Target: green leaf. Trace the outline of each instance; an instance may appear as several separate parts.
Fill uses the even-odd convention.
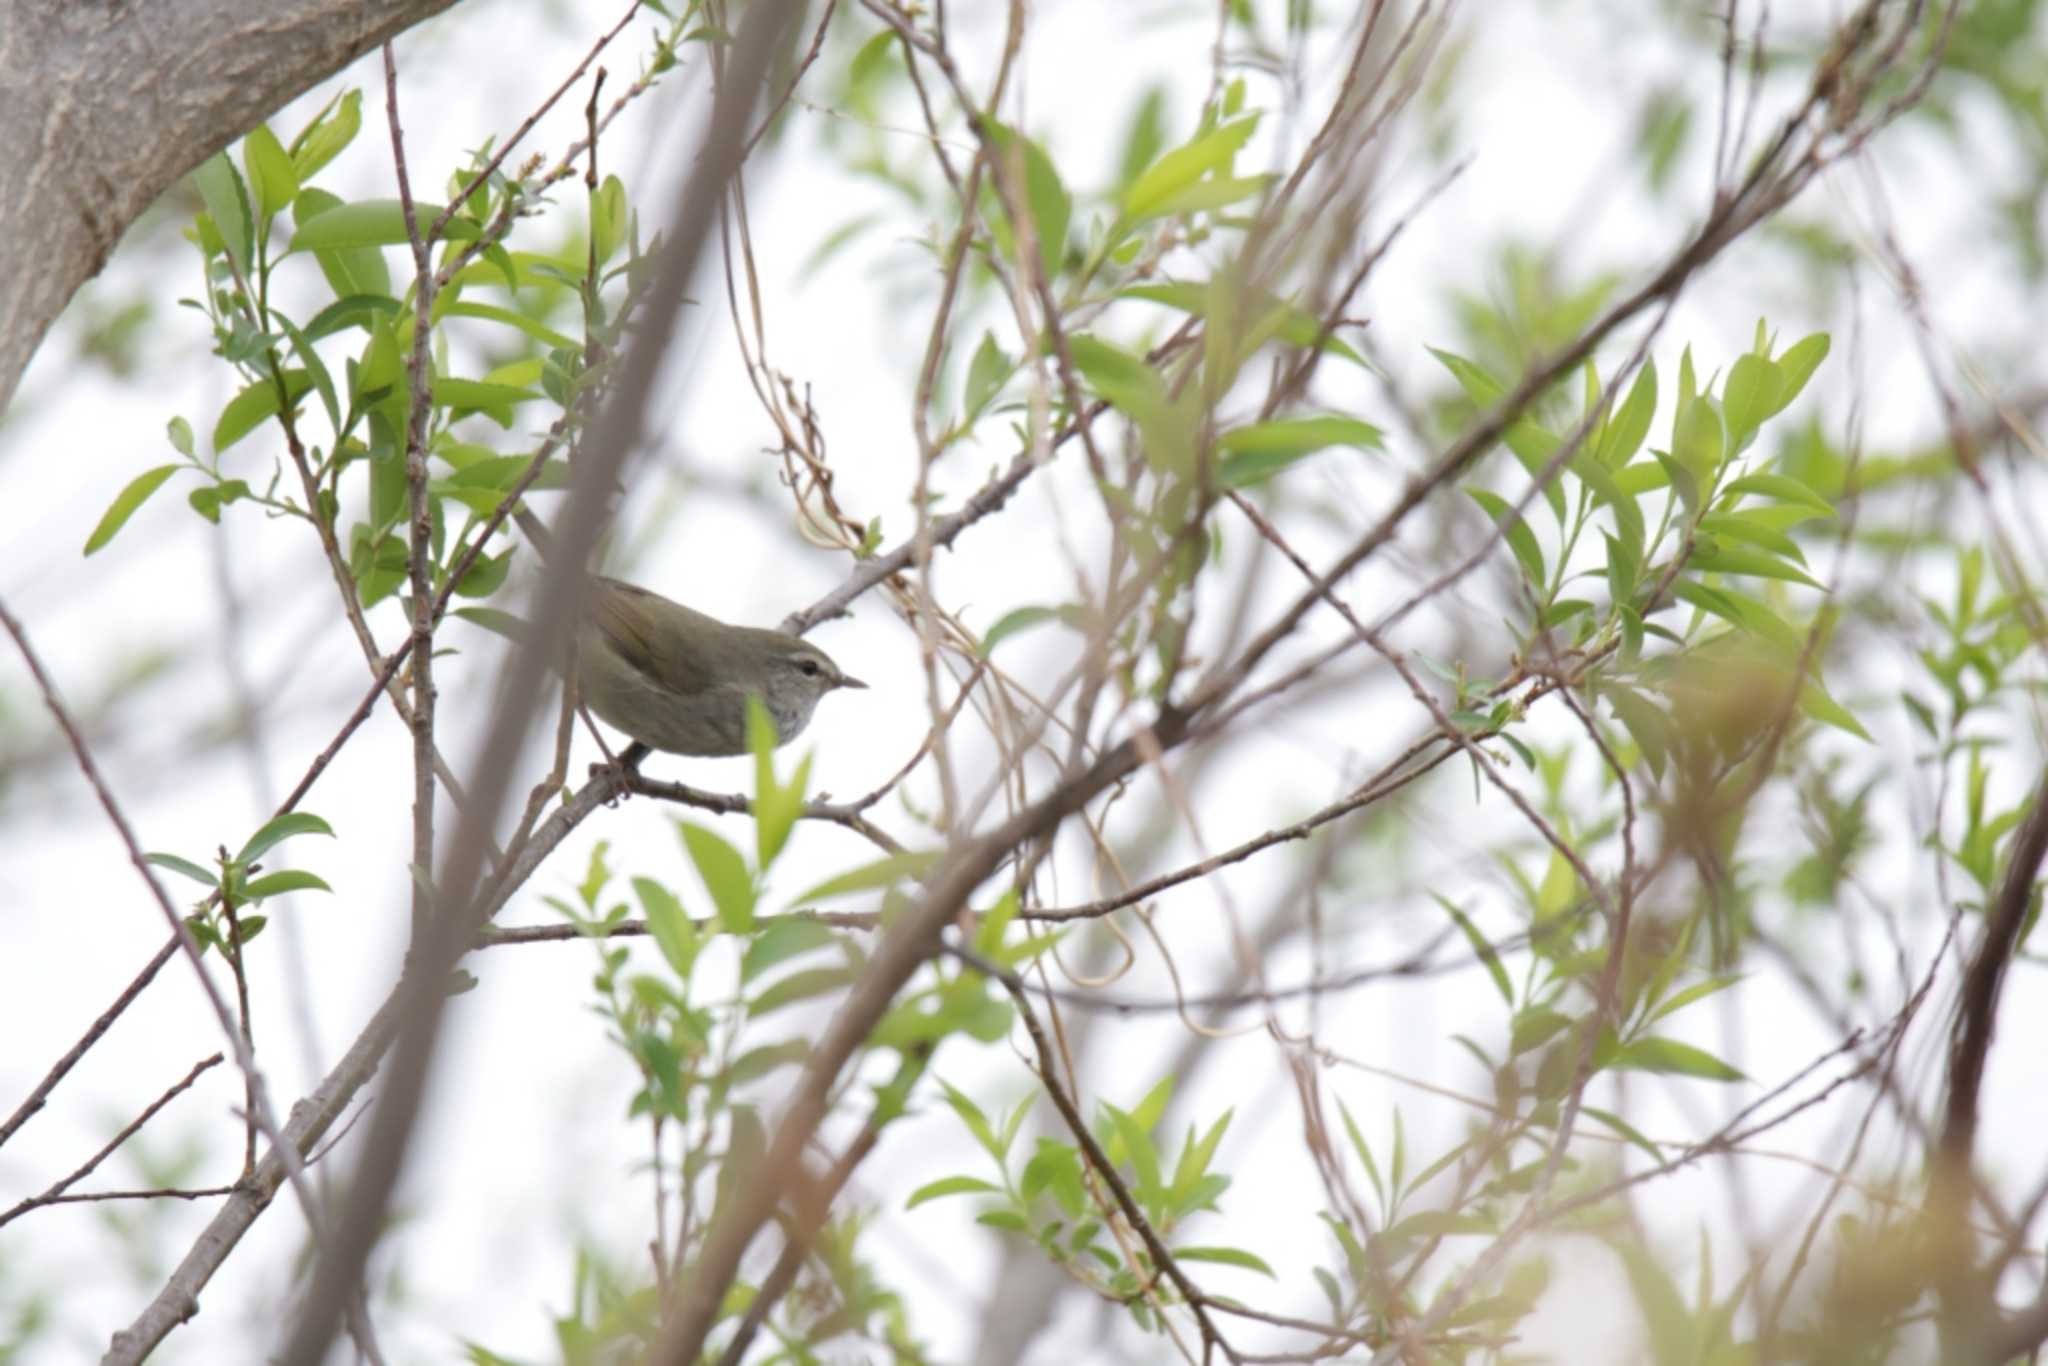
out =
[[[224,452],[265,421],[280,412],[278,384],[266,376],[246,386],[225,405],[216,422],[212,435],[212,443],[216,456]],[[312,386],[311,378],[304,369],[287,369],[283,371],[285,391],[294,405]]]
[[[197,942],[202,955],[210,948],[221,948],[221,939],[210,922],[204,915],[194,914],[184,917],[182,923]]]
[[[848,965],[794,972],[778,980],[747,1003],[748,1018],[758,1018],[781,1008],[831,992],[852,982],[858,975],[858,971]]]
[[[1700,482],[1693,472],[1677,459],[1658,450],[1652,453],[1689,515],[1698,512],[1702,496]]]
[[[1634,552],[1629,546],[1603,530],[1601,534],[1608,550],[1605,570],[1612,602],[1618,606],[1628,603],[1633,597],[1640,573],[1640,565]]]
[[[150,469],[132,479],[119,493],[102,516],[84,545],[82,554],[89,557],[110,542],[134,513],[169,477],[183,467],[178,464],[168,464]]]
[[[335,833],[325,820],[310,812],[294,811],[285,813],[268,822],[251,835],[233,861],[244,864],[253,863],[272,847],[288,838],[304,834],[318,834],[332,837]]]
[[[1653,1023],[1666,1017],[1689,1005],[1718,993],[1742,981],[1748,975],[1739,973],[1715,976],[1693,984],[1657,1005],[1644,1023]]]
[[[1610,469],[1619,469],[1627,465],[1637,452],[1646,438],[1653,419],[1657,395],[1657,382],[1654,362],[1646,360],[1626,398],[1611,414],[1600,435],[1595,454],[1599,463]]]
[[[1615,486],[1628,495],[1638,496],[1656,489],[1666,487],[1671,483],[1669,472],[1661,462],[1667,458],[1660,455],[1649,461],[1638,461],[1617,472],[1614,477]]]
[[[1730,482],[1723,491],[1732,494],[1754,493],[1783,502],[1804,504],[1825,515],[1835,516],[1835,508],[1826,498],[1799,480],[1786,475],[1765,473],[1747,475]]]
[[[1771,578],[1797,583],[1818,589],[1824,586],[1793,565],[1767,552],[1724,543],[1696,549],[1688,563],[1688,568],[1698,571]]]
[[[1514,994],[1511,980],[1499,955],[1470,919],[1451,901],[1440,894],[1432,893],[1433,898],[1452,918],[1466,938],[1478,958],[1485,966],[1497,989],[1510,1007],[1514,1006]]]
[[[625,188],[618,175],[608,175],[590,199],[591,234],[597,260],[601,265],[612,257],[624,240],[630,211]]]
[[[1787,406],[1798,396],[1829,352],[1831,339],[1827,333],[1815,333],[1804,338],[1785,351],[1775,361],[1779,382],[1774,406],[1765,416],[1773,416]]]
[[[1541,478],[1562,440],[1523,414],[1512,419],[1503,432],[1502,439],[1533,480]],[[1506,394],[1505,386],[1479,365],[1454,353],[1430,347],[1432,355],[1450,371],[1473,404],[1484,412],[1498,406]],[[1554,515],[1562,522],[1565,509],[1563,493],[1554,479],[1544,483],[1543,494]]]
[[[221,487],[212,486],[202,486],[191,491],[187,496],[189,505],[200,515],[210,523],[218,525],[223,500]]]
[[[1379,429],[1362,421],[1335,415],[1326,415],[1259,423],[1227,431],[1218,440],[1218,447],[1227,455],[1218,468],[1218,482],[1228,488],[1244,488],[1258,483],[1307,456],[1334,445],[1349,445],[1363,451],[1380,448],[1382,435]]]
[[[1276,298],[1269,294],[1259,294],[1258,305],[1266,311],[1249,330],[1249,335],[1276,337],[1292,346],[1307,347],[1315,345],[1322,334],[1322,320],[1315,314],[1289,301]],[[1120,291],[1118,297],[1139,299],[1165,305],[1204,319],[1208,317],[1215,293],[1209,284],[1168,283],[1132,285]],[[1367,363],[1352,347],[1332,336],[1323,338],[1321,349],[1363,366]]]
[[[399,199],[369,199],[341,203],[299,223],[287,251],[292,252],[410,244],[412,237]],[[458,215],[446,224],[442,234],[445,239],[472,240],[481,234],[476,225]],[[423,236],[443,211],[443,205],[415,202],[413,221]]]
[[[1496,1234],[1499,1230],[1495,1222],[1481,1215],[1447,1210],[1421,1210],[1400,1220],[1381,1236],[1396,1239],[1433,1238]]]
[[[218,879],[213,871],[174,854],[154,852],[143,854],[143,862],[177,872],[208,887],[219,887]]]
[[[940,1077],[938,1081],[946,1101],[981,1147],[1000,1162],[1004,1151],[986,1114],[970,1096]]]
[[[270,897],[293,891],[308,890],[332,892],[332,888],[320,877],[306,870],[288,869],[264,875],[248,883],[242,892],[246,903],[258,902]]]
[[[1133,113],[1125,135],[1115,182],[1118,188],[1128,187],[1156,158],[1164,141],[1165,90],[1157,84],[1146,89]]]
[[[1684,405],[1674,422],[1672,457],[1702,485],[1709,484],[1721,466],[1727,449],[1721,416],[1710,401],[1702,398]]]
[[[447,482],[453,487],[507,491],[517,484],[532,465],[532,457],[527,455],[489,456],[463,464]],[[568,487],[568,472],[565,461],[553,458],[545,464],[541,472],[528,487],[534,491],[560,490]]]
[[[1866,742],[1875,743],[1873,738],[1851,713],[1830,695],[1817,679],[1810,679],[1802,688],[1799,700],[1802,711],[1814,719],[1835,727]]]
[[[855,52],[848,68],[847,83],[850,90],[860,92],[861,99],[869,98],[867,92],[882,75],[885,68],[899,43],[894,32],[886,28],[881,28]]]
[[[1039,1137],[1033,1157],[1028,1160],[1019,1178],[1019,1191],[1027,1200],[1049,1190],[1069,1213],[1078,1213],[1087,1205],[1077,1150],[1071,1146],[1046,1137]]]
[[[1637,1243],[1618,1240],[1616,1248],[1622,1257],[1646,1332],[1647,1362],[1652,1366],[1689,1366],[1695,1362],[1714,1360],[1703,1351],[1702,1335],[1669,1271]]]
[[[1170,1072],[1163,1075],[1159,1079],[1132,1109],[1130,1113],[1148,1133],[1157,1127],[1173,1094],[1177,1078],[1176,1074]]]
[[[909,1196],[904,1209],[912,1209],[931,1200],[959,1194],[1001,1194],[1001,1188],[982,1179],[962,1175],[938,1179],[918,1188]]]
[[[688,980],[701,945],[703,937],[676,897],[665,885],[645,877],[634,877],[631,882],[641,903],[651,934],[664,957],[679,978]]]
[[[1700,520],[1699,529],[1717,538],[1746,543],[1786,560],[1805,565],[1804,553],[1791,538],[1756,514],[1760,509],[1730,513],[1709,513]]]
[[[1747,1081],[1743,1073],[1701,1049],[1669,1038],[1649,1036],[1630,1041],[1616,1050],[1610,1065],[1618,1070],[1637,1070],[1663,1074],[1680,1075],[1718,1081]]]
[[[1783,405],[1776,402],[1780,381],[1777,367],[1763,357],[1750,353],[1737,357],[1723,386],[1722,408],[1727,428],[1728,443],[1731,453],[1738,453],[1746,448],[1763,422]]]
[[[1208,1170],[1216,1149],[1235,1112],[1227,1109],[1198,1140],[1191,1125],[1175,1167],[1169,1195],[1177,1214],[1184,1215],[1204,1206],[1211,1199],[1212,1179]]]
[[[1069,354],[1095,393],[1123,411],[1139,417],[1166,405],[1165,385],[1160,376],[1144,359],[1089,334],[1083,333],[1069,337]]]
[[[753,937],[741,961],[740,980],[743,986],[776,965],[794,958],[838,943],[838,936],[829,926],[802,917],[785,915],[771,918],[762,930]]]
[[[977,1215],[975,1221],[980,1224],[1003,1231],[1026,1236],[1030,1230],[1029,1225],[1023,1217],[1014,1211],[1005,1209],[992,1209]]]
[[[484,629],[516,643],[524,641],[529,633],[523,620],[511,613],[487,607],[461,607],[453,610],[453,615],[469,621]]]
[[[1000,388],[1014,368],[1014,364],[996,343],[992,332],[985,333],[970,362],[964,385],[964,411],[970,421],[981,413]]]
[[[1144,459],[1154,471],[1185,477],[1193,468],[1196,413],[1202,394],[1192,386],[1177,396],[1169,394],[1163,379],[1145,360],[1083,333],[1069,339],[1069,355],[1092,389],[1130,418],[1138,429]]]
[[[223,150],[208,158],[192,171],[191,178],[237,272],[246,280],[253,249],[253,228],[247,191],[238,173]]]
[[[910,851],[885,857],[824,881],[794,900],[794,904],[830,899],[893,886],[903,880],[919,877],[936,863],[940,856],[939,851]]]
[[[1134,1193],[1142,1203],[1153,1203],[1162,1191],[1158,1155],[1148,1130],[1133,1114],[1105,1102],[1102,1107],[1110,1119],[1124,1157],[1130,1162],[1134,1176]]]
[[[752,1049],[738,1057],[725,1072],[730,1085],[738,1086],[757,1079],[780,1067],[800,1064],[807,1060],[810,1050],[810,1041],[800,1038]]]
[[[1601,692],[1622,725],[1627,731],[1655,775],[1661,779],[1668,759],[1671,722],[1666,713],[1642,695],[1624,687],[1610,685]]]
[[[1220,176],[1199,181],[1158,203],[1151,211],[1150,217],[1175,217],[1189,214],[1215,211],[1263,194],[1276,180],[1269,173],[1245,177]]]
[[[1537,1005],[1526,1007],[1516,1013],[1511,1024],[1510,1050],[1512,1056],[1518,1056],[1544,1043],[1572,1024],[1568,1016],[1546,1006]]]
[[[377,321],[396,318],[402,308],[397,300],[382,294],[352,294],[337,299],[324,308],[307,323],[303,334],[307,341],[317,341],[352,326],[359,326],[368,331]]]
[[[1123,213],[1134,222],[1165,212],[1166,203],[1205,176],[1228,165],[1256,129],[1258,118],[1256,114],[1224,123],[1161,156],[1131,184],[1124,197]]]
[[[1060,621],[1079,628],[1081,615],[1078,609],[1070,605],[1055,607],[1028,604],[1006,613],[990,626],[982,638],[980,649],[983,656],[988,657],[999,643],[1009,637],[1049,621]]]
[[[1039,144],[992,120],[986,122],[996,156],[1004,159],[1001,174],[1005,182],[1016,178],[1032,221],[1033,233],[1038,245],[1043,279],[1050,281],[1057,277],[1063,262],[1073,203],[1053,163]],[[1008,247],[1014,260],[1016,249],[1013,239]],[[1022,177],[1014,177],[1012,172],[1021,169]],[[999,192],[998,203],[1005,202]]]
[[[310,339],[288,319],[279,314],[273,314],[277,325],[291,341],[294,353],[309,376],[313,389],[319,394],[331,427],[338,431],[344,426],[338,395],[331,374]]]
[[[1643,549],[1646,529],[1635,495],[1624,490],[1610,471],[1582,449],[1570,459],[1567,467],[1612,514],[1621,539],[1635,557],[1640,558]]]
[[[506,427],[511,426],[511,409],[516,405],[545,397],[541,393],[525,388],[483,381],[443,376],[436,376],[430,382],[431,397],[436,406],[449,408],[457,415],[470,411],[480,412],[492,417]]]
[[[1660,1164],[1666,1160],[1663,1152],[1654,1142],[1630,1125],[1619,1116],[1608,1111],[1583,1104],[1580,1112],[1597,1120],[1611,1129],[1645,1152],[1656,1162]]]
[[[757,892],[743,857],[727,840],[709,828],[695,823],[678,821],[676,825],[690,856],[714,901],[720,927],[730,933],[745,934],[754,927]]]
[[[445,316],[473,318],[502,324],[516,329],[543,345],[553,348],[577,348],[578,342],[534,319],[510,309],[465,300],[446,304],[438,310]],[[391,303],[395,308],[395,301],[381,301]]]
[[[243,146],[244,167],[261,216],[267,222],[276,213],[291,204],[299,192],[299,175],[291,159],[267,125],[259,125],[246,136]]]
[[[1527,581],[1540,598],[1547,581],[1547,572],[1541,548],[1533,531],[1506,500],[1486,489],[1467,486],[1464,491],[1483,508],[1503,533]]]
[[[316,260],[338,299],[365,297],[385,298],[391,294],[390,272],[381,250],[375,247],[329,248],[315,251]],[[302,190],[293,205],[294,222],[302,229],[316,218],[341,206],[344,202],[337,196],[319,188],[308,187]],[[390,301],[394,312],[398,306],[395,299]]]
[[[1251,1252],[1236,1248],[1204,1246],[1183,1246],[1172,1249],[1176,1261],[1208,1262],[1235,1266],[1255,1271],[1277,1281],[1277,1275],[1267,1263]]]
[[[462,575],[453,588],[454,593],[462,597],[487,598],[496,593],[502,586],[509,574],[510,561],[517,550],[517,546],[508,548],[496,556],[480,555]]]
[[[1760,637],[1789,652],[1796,652],[1804,644],[1802,635],[1760,601],[1725,586],[1710,587],[1688,579],[1680,579],[1672,585],[1673,595],[1731,624],[1746,634]]]
[[[961,1032],[980,1042],[993,1043],[1005,1037],[1014,1021],[1014,1009],[1007,999],[994,996],[986,990],[981,978],[975,976],[971,990],[950,989],[945,993],[938,1019],[948,1032]]]
[[[1003,947],[1003,937],[1019,908],[1019,895],[1013,886],[1006,890],[993,909],[984,915],[976,929],[973,943],[977,952],[984,954],[999,953]]]
[[[747,697],[747,740],[754,759],[756,796],[753,805],[758,865],[765,873],[782,851],[805,804],[812,759],[808,753],[799,763],[788,786],[777,782],[772,756],[779,739],[770,715],[757,697]]]
[[[290,152],[298,180],[302,185],[353,140],[360,128],[362,92],[352,88],[342,94],[294,139]]]

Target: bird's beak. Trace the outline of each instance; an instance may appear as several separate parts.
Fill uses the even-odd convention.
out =
[[[843,688],[867,689],[869,685],[862,681],[849,675],[841,674],[836,685]]]

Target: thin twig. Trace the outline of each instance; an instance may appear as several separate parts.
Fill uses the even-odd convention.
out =
[[[194,1084],[200,1075],[223,1061],[225,1055],[216,1053],[195,1065],[183,1079],[173,1085],[75,1171],[52,1185],[41,1195],[25,1199],[4,1213],[0,1213],[0,1227],[36,1207],[60,1202],[69,1188],[87,1176],[171,1101]],[[71,1197],[76,1198],[112,1198],[104,1194],[94,1197]]]

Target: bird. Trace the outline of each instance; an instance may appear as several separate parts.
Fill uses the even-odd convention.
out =
[[[579,698],[600,719],[651,748],[686,756],[721,757],[748,753],[747,697],[758,697],[773,722],[778,747],[797,737],[807,726],[821,697],[840,688],[864,689],[869,685],[845,673],[823,650],[808,642],[775,630],[731,625],[638,586],[605,576],[591,576],[586,613],[574,637]]]

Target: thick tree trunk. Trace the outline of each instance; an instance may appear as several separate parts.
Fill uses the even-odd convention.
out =
[[[298,94],[381,42],[453,4],[450,0],[133,0],[0,0],[0,239],[6,263],[0,270],[0,411],[4,409],[49,325],[83,282],[100,270],[124,231],[174,180]]]

